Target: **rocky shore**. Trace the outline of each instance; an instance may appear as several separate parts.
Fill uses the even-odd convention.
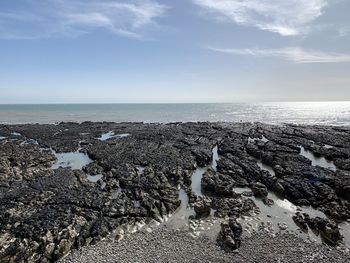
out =
[[[231,258],[230,262],[257,262],[275,259],[275,262],[305,262],[301,261],[288,261],[278,252],[284,239],[287,250],[282,250],[286,256],[304,251],[306,257],[322,262],[349,262],[345,249],[349,243],[350,195],[350,127],[304,126],[291,125],[275,126],[258,123],[176,123],[164,124],[85,122],[50,125],[29,124],[21,125],[0,125],[0,262],[54,262],[71,253],[68,259],[79,263],[77,250],[94,251],[100,255],[104,254],[103,249],[114,256],[109,259],[103,256],[96,259],[106,262],[156,262],[157,256],[166,256],[167,249],[179,249],[185,253],[169,252],[173,258],[159,258],[163,262],[194,262],[198,259],[205,259],[209,262],[225,262]],[[310,243],[285,231],[294,230],[296,235],[306,235],[321,240],[325,245]],[[158,246],[150,241],[143,244],[140,240],[159,240],[169,244],[162,244],[163,255],[155,255]],[[206,232],[214,232],[211,239],[205,239]],[[253,249],[252,258],[244,260]],[[138,230],[137,234],[122,238]],[[175,220],[170,228],[165,225]],[[271,249],[271,258],[265,257]],[[256,219],[258,224],[251,224]]]

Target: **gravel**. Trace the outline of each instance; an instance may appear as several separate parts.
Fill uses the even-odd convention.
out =
[[[325,262],[344,263],[350,262],[350,252],[332,248],[323,245],[309,242],[301,239],[291,234],[283,233],[273,236],[267,233],[261,234],[256,234],[242,241],[242,245],[238,251],[229,253],[223,251],[212,241],[206,237],[192,238],[187,230],[170,230],[162,228],[149,233],[147,232],[138,232],[118,242],[117,241],[105,240],[92,246],[85,247],[78,251],[75,251],[65,258],[60,261],[61,263],[76,262],[116,262],[125,263],[130,262],[134,263],[161,262],[179,262],[183,263],[188,262],[242,262],[263,263],[274,262],[278,263],[287,262],[316,262],[321,263]]]

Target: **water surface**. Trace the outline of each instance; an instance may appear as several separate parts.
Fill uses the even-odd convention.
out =
[[[350,102],[274,102],[272,103],[261,103],[201,104],[89,104],[62,104],[40,105],[0,105],[0,123],[54,123],[62,121],[103,121],[126,122],[132,121],[141,122],[174,122],[205,121],[260,122],[264,122],[273,124],[288,123],[311,124],[350,125]]]

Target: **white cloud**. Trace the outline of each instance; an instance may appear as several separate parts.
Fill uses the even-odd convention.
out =
[[[156,19],[164,15],[168,8],[167,6],[160,4],[155,0],[133,0],[127,1],[105,0],[49,0],[43,4],[33,0],[27,9],[27,13],[21,11],[11,10],[11,12],[0,12],[0,38],[31,38],[50,37],[75,36],[91,32],[97,29],[104,29],[114,34],[119,35],[138,38],[143,36],[143,31],[147,27],[157,25]]]
[[[205,10],[240,25],[257,27],[262,30],[278,33],[283,36],[291,36],[303,34],[308,30],[308,25],[316,19],[321,16],[324,8],[327,4],[326,0],[193,0],[197,5],[201,6]]]
[[[245,55],[259,57],[275,57],[284,59],[292,62],[301,64],[310,63],[329,63],[346,62],[350,62],[350,55],[346,54],[334,53],[330,53],[318,51],[310,50],[305,50],[298,47],[293,47],[278,49],[227,49],[219,48],[207,47],[207,49],[217,52],[229,54],[234,55]]]

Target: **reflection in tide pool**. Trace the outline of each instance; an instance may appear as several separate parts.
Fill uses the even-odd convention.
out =
[[[275,204],[280,207],[284,209],[294,213],[297,212],[298,208],[297,206],[296,206],[286,199],[279,199],[275,201]]]
[[[57,159],[57,161],[53,164],[52,169],[57,169],[61,167],[63,168],[80,169],[81,169],[88,164],[93,162],[93,160],[91,160],[87,154],[79,152],[59,153],[53,152]]]
[[[181,203],[180,207],[176,210],[174,214],[170,215],[169,216],[169,217],[164,218],[164,223],[166,223],[166,226],[175,229],[187,228],[189,224],[189,219],[194,216],[195,216],[195,213],[193,209],[189,207],[189,198],[185,190],[184,189],[180,189],[179,194],[179,199]]]
[[[100,136],[102,137],[97,138],[98,140],[103,141],[109,140],[109,139],[117,137],[120,138],[124,138],[130,136],[130,134],[129,133],[117,134],[116,134],[112,131],[107,132],[109,133],[105,133]]]
[[[138,166],[136,167],[138,174],[143,174],[143,173],[145,169],[145,167],[143,166]]]
[[[115,135],[113,131],[110,131],[110,132],[102,134],[101,137],[98,138],[98,140],[105,141],[114,137],[114,135]]]
[[[275,173],[272,167],[266,164],[265,164],[261,161],[257,159],[256,158],[257,164],[260,168],[262,170],[267,171],[273,176],[275,176]]]
[[[212,168],[215,172],[217,169],[217,162],[219,159],[218,151],[218,147],[217,145],[213,148],[212,153],[212,162],[209,166],[205,167],[200,167],[195,170],[191,178],[191,186],[192,192],[193,192],[198,196],[203,196],[201,188],[201,181],[204,174],[209,168]]]
[[[315,217],[328,218],[324,213],[309,206],[307,207],[300,207],[295,205],[286,199],[281,199],[273,193],[269,191],[268,198],[274,201],[274,205],[270,206],[265,205],[261,198],[247,197],[253,200],[260,210],[260,213],[252,217],[244,217],[239,220],[248,231],[258,230],[261,223],[265,221],[265,227],[268,223],[274,231],[278,231],[280,229],[285,229],[289,231],[292,231],[303,238],[309,238],[314,241],[321,243],[322,241],[320,236],[316,236],[310,229],[306,234],[295,224],[293,217],[296,212],[306,213],[313,218]],[[346,222],[340,224],[340,231],[344,238],[344,243],[350,248],[350,224]],[[248,188],[234,188],[233,190],[237,193],[243,194],[242,193],[252,191]]]
[[[314,153],[305,149],[304,147],[300,146],[301,151],[300,154],[308,159],[312,161],[312,165],[315,166],[319,166],[324,168],[329,169],[333,171],[336,171],[336,167],[333,162],[328,160],[321,156],[322,157],[317,157]]]
[[[90,182],[97,183],[101,178],[102,180],[103,176],[102,174],[94,175],[89,175],[88,173],[87,178]]]
[[[296,206],[286,199],[281,199],[273,193],[269,192],[268,198],[274,201],[274,205],[270,206],[265,205],[262,199],[253,197],[247,197],[252,199],[258,207],[260,212],[257,216],[249,217],[244,217],[240,220],[243,225],[251,231],[258,230],[261,223],[264,222],[266,227],[267,222],[274,231],[277,231],[282,228],[297,233],[303,238],[310,237],[317,241],[320,241],[320,239],[313,235],[312,231],[308,231],[311,233],[306,234],[300,231],[299,227],[295,224],[292,217],[294,216],[297,211],[301,211],[303,213],[308,213],[312,217],[318,216],[323,218],[327,218],[323,213],[310,207],[298,207]],[[250,192],[250,188],[234,188],[233,190],[238,193]]]
[[[121,134],[117,134],[116,137],[120,138],[124,138],[130,136],[130,134],[128,133],[125,133]]]
[[[195,212],[193,208],[189,207],[189,198],[185,190],[181,188],[179,192],[179,199],[181,202],[180,206],[173,215],[171,215],[166,223],[167,226],[173,227],[177,229],[188,226],[190,217],[195,217]],[[215,146],[212,151],[212,162],[209,166],[205,167],[200,167],[196,169],[192,175],[191,179],[192,183],[191,184],[191,188],[192,192],[199,196],[203,196],[201,188],[201,181],[204,173],[210,168],[216,171],[217,163],[218,158],[219,160],[218,150],[218,146]]]
[[[191,188],[194,193],[198,196],[203,196],[201,186],[201,182],[203,175],[207,170],[209,168],[200,167],[199,169],[198,167],[192,175],[191,180],[192,178],[191,184]]]

